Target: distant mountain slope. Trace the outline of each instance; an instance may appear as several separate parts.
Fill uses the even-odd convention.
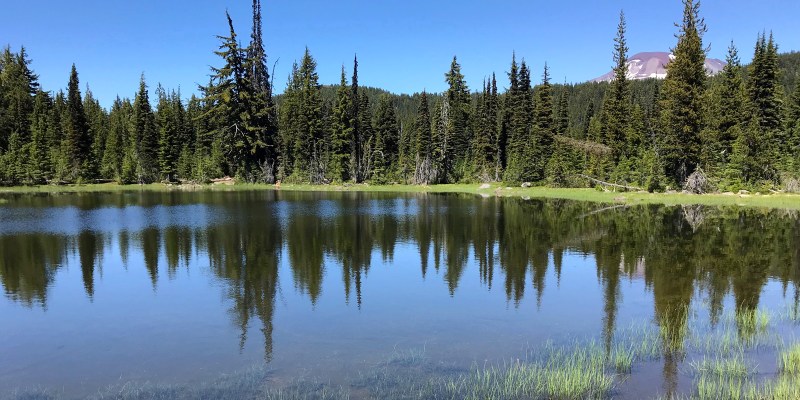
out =
[[[628,67],[627,78],[634,80],[638,80],[652,78],[662,79],[666,77],[667,72],[665,67],[672,59],[672,54],[667,52],[640,52],[629,58],[627,63]],[[725,65],[724,61],[717,59],[706,59],[705,64],[706,71],[711,75],[715,75],[721,71]],[[596,82],[612,81],[614,77],[614,71],[609,72],[591,81]]]

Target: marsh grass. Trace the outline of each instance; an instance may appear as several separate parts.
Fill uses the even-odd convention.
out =
[[[796,344],[781,354],[780,363],[782,373],[800,378],[800,344]]]
[[[741,379],[745,378],[755,371],[746,365],[743,354],[739,354],[729,358],[708,358],[705,356],[700,360],[690,362],[691,367],[702,376],[715,376]]]

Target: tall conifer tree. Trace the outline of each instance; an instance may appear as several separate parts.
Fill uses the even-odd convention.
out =
[[[91,157],[91,139],[89,135],[89,129],[83,105],[83,100],[80,92],[78,74],[74,64],[73,63],[68,84],[68,90],[66,102],[65,140],[66,144],[67,168],[67,179],[72,180],[84,179],[89,178],[86,173],[86,166],[92,161],[88,159]]]
[[[662,87],[660,103],[660,122],[662,133],[660,143],[661,156],[664,161],[666,175],[673,185],[682,185],[686,179],[698,166],[700,151],[700,133],[703,127],[703,107],[702,102],[706,84],[705,60],[706,56],[701,37],[706,31],[705,21],[699,16],[699,1],[691,0],[683,0],[683,19],[679,27],[678,42],[673,51],[674,59],[667,65],[667,76]]]

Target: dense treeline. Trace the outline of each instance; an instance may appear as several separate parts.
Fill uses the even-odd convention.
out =
[[[198,181],[227,176],[248,182],[311,182],[436,183],[481,181],[530,182],[555,186],[590,186],[600,182],[656,190],[687,188],[694,191],[752,188],[797,190],[800,173],[800,86],[795,83],[800,64],[798,53],[780,55],[773,35],[758,34],[752,64],[743,67],[732,42],[724,71],[713,78],[705,75],[703,33],[707,30],[695,0],[686,0],[666,80],[630,81],[626,75],[627,45],[624,13],[620,18],[614,45],[614,79],[611,83],[553,84],[547,65],[540,71],[513,54],[507,76],[488,75],[477,92],[468,87],[456,56],[444,76],[448,88],[445,92],[398,95],[358,85],[358,59],[349,73],[343,65],[339,85],[324,86],[319,83],[316,62],[308,49],[294,65],[283,94],[275,95],[264,49],[260,0],[253,0],[253,24],[248,46],[243,46],[228,15],[228,35],[219,36],[220,67],[212,67],[208,84],[200,87],[200,94],[183,101],[179,92],[157,87],[152,95],[143,75],[134,99],[117,98],[109,110],[104,109],[87,88],[82,95],[77,70],[73,64],[66,93],[42,90],[25,49],[13,52],[7,47],[0,56],[0,182],[7,185],[107,181],[126,183]]]

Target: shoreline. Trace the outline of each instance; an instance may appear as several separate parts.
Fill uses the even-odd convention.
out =
[[[344,184],[346,185],[282,184],[280,188],[266,184],[190,184],[174,185],[158,183],[143,185],[121,185],[114,183],[102,184],[70,185],[58,186],[52,185],[0,187],[0,195],[93,193],[108,192],[143,191],[163,192],[180,191],[231,191],[264,190],[299,191],[334,192],[384,192],[407,193],[455,193],[472,194],[485,196],[559,199],[623,205],[655,204],[670,205],[688,205],[733,206],[800,210],[800,194],[773,193],[769,194],[728,194],[718,193],[702,194],[627,192],[606,192],[590,188],[510,187],[499,183],[487,184],[398,185]]]

